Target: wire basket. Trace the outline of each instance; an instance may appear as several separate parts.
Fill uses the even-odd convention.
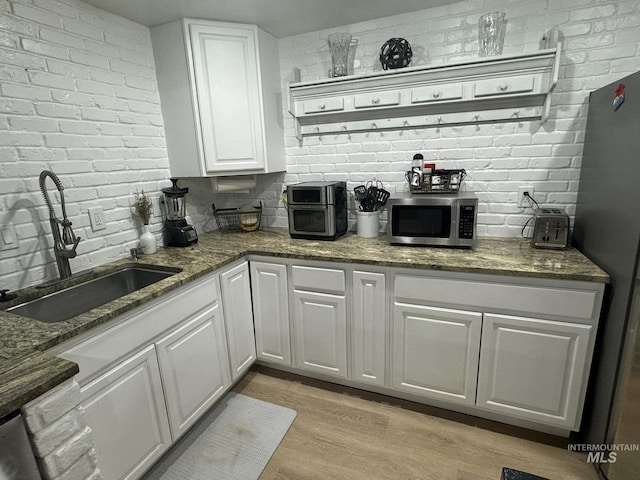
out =
[[[212,205],[214,217],[219,230],[224,233],[235,232],[249,232],[258,230],[261,222],[262,208],[262,201],[258,207],[245,206],[238,208],[227,208],[217,209],[213,203]]]
[[[466,171],[463,168],[458,170],[437,170],[431,173],[423,175],[423,183],[418,187],[410,187],[411,193],[421,194],[430,193],[456,193],[460,190],[463,181],[466,175]]]

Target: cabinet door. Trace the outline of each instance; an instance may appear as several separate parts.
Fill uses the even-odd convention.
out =
[[[475,405],[475,399],[482,320],[482,313],[430,307],[396,302],[394,306],[392,383],[394,388],[421,396],[468,405]]]
[[[220,274],[222,301],[227,338],[232,380],[236,380],[254,363],[256,356],[255,339],[251,298],[251,290],[248,263],[245,262]]]
[[[346,301],[344,295],[334,295],[294,290],[294,344],[296,360],[296,367],[343,378],[347,378],[347,347],[346,324]]]
[[[99,467],[105,480],[136,479],[161,456],[171,443],[171,439],[159,370],[154,346],[151,345],[105,373],[81,389],[82,403],[87,415],[88,423],[93,432]]]
[[[585,370],[589,368],[588,345],[592,326],[561,322],[490,314],[485,314],[482,338],[482,347],[478,386],[477,406],[490,410],[555,426],[574,428],[578,426],[581,410],[581,402]]]
[[[386,298],[385,275],[381,273],[354,271],[353,276],[353,327],[352,344],[353,366],[352,379],[364,382],[383,386],[385,381],[384,375],[386,354],[385,341],[387,306]]]
[[[216,305],[179,328],[156,343],[157,352],[164,388],[172,435],[174,440],[180,436],[219,398],[223,395],[231,383],[222,318],[219,307]]]
[[[251,278],[257,358],[263,360],[289,366],[291,365],[291,355],[290,342],[287,270],[285,265],[256,262],[251,262]]]
[[[262,121],[263,116],[256,44],[257,28],[250,26],[233,26],[188,24],[193,58],[193,66],[202,139],[202,148],[204,155],[204,172],[209,173],[263,169],[265,164],[265,148]]]

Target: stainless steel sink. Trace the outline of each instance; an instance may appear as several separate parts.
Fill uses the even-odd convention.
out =
[[[67,320],[121,297],[171,276],[181,271],[180,269],[158,268],[151,266],[132,266],[114,272],[50,294],[37,299],[8,309],[8,312],[38,320],[47,323],[53,323]]]

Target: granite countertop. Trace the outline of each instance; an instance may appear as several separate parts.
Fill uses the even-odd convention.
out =
[[[123,259],[94,269],[92,273],[46,288],[31,287],[20,291],[18,299],[0,305],[0,419],[78,372],[77,364],[46,354],[46,350],[96,326],[104,323],[138,306],[249,254],[312,260],[329,261],[432,270],[585,281],[605,283],[609,281],[609,276],[575,249],[561,251],[532,249],[529,240],[509,238],[480,238],[475,249],[457,249],[390,246],[383,235],[376,238],[365,239],[349,233],[334,242],[292,239],[286,229],[265,229],[254,232],[227,234],[212,233],[200,235],[198,244],[185,248],[165,248],[152,255],[140,256],[139,264],[181,268],[181,272],[67,321],[49,324],[4,312],[7,308],[62,288],[131,264],[131,259]]]

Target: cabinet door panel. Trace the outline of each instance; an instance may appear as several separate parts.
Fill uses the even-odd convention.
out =
[[[231,371],[233,381],[240,377],[255,361],[256,355],[255,340],[249,271],[247,261],[220,274],[225,327],[228,341],[228,347]]]
[[[347,372],[346,302],[344,296],[333,295],[298,291],[294,290],[294,314],[296,367],[331,375],[346,378]]]
[[[393,388],[428,397],[469,405],[475,404],[475,398],[482,318],[482,313],[461,311],[398,303],[394,304],[393,346]]]
[[[384,371],[386,354],[385,340],[387,308],[385,278],[384,273],[375,273],[355,271],[353,275],[353,336],[352,340],[353,356],[353,379],[377,385],[384,385],[385,381]]]
[[[105,480],[133,479],[138,477],[159,458],[171,443],[171,439],[158,366],[154,346],[151,345],[96,379],[81,389],[82,400],[81,404],[86,412],[89,425],[93,432],[99,465]]]
[[[174,440],[183,434],[216,400],[222,396],[231,383],[223,327],[218,305],[201,315],[159,341],[156,345],[163,381],[172,435]]]
[[[226,28],[219,26],[190,25],[190,33],[194,64],[194,70],[206,171],[213,172],[229,170],[255,169],[264,167],[262,121],[260,85],[257,64],[255,30],[248,28]]]
[[[580,400],[585,368],[589,368],[588,343],[591,327],[585,325],[489,314],[485,314],[478,391],[478,406],[495,411],[556,426],[574,428],[579,420]]]
[[[257,358],[268,361],[289,366],[291,365],[291,355],[289,325],[289,318],[287,270],[286,265],[273,264],[258,262],[251,262],[251,273],[252,297],[254,308],[254,317]]]

